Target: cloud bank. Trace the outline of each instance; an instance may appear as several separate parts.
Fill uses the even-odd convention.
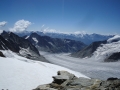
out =
[[[8,23],[6,21],[2,21],[1,23],[0,21],[0,27],[2,27],[6,25]]]
[[[54,30],[56,29],[51,29],[47,28],[42,31],[45,33],[58,33],[59,31]]]
[[[29,25],[30,27],[31,23],[30,21],[27,21],[23,19],[22,20],[18,20],[14,25],[14,27],[9,29],[11,32],[21,32],[25,31],[28,27]]]

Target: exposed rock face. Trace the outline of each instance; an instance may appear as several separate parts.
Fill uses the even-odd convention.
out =
[[[21,48],[23,48],[27,49],[29,47],[31,50],[32,51],[35,53],[36,53],[36,55],[40,56],[40,55],[37,49],[35,48],[37,47],[35,47],[27,40],[23,38],[18,36],[15,34],[11,32],[7,33],[8,32],[2,31],[4,32],[0,35],[11,44],[9,47],[9,49],[15,52],[19,52],[21,46]],[[10,46],[11,46],[11,47],[10,48]]]
[[[77,77],[70,73],[66,71],[59,71],[58,74],[58,76],[54,76],[53,79],[54,79],[52,83],[44,85],[40,85],[35,89],[32,90],[120,90],[120,79],[114,78],[108,78],[108,80],[104,81],[97,79],[89,79],[80,77],[80,78]]]
[[[92,56],[94,51],[96,51],[97,48],[102,44],[104,44],[108,42],[106,41],[96,41],[98,42],[94,42],[88,46],[77,52],[72,54],[71,56],[76,57],[84,58],[87,57],[91,57]]]
[[[114,53],[106,59],[103,61],[108,62],[114,62],[120,60],[120,52],[116,52],[118,53]]]
[[[101,88],[105,88],[107,90],[120,90],[120,79],[115,78],[114,80],[114,78],[110,79],[110,78],[106,81],[102,81],[101,84]]]
[[[39,52],[35,46],[33,45],[32,44],[30,41],[18,36],[18,35],[15,34],[11,32],[5,32],[4,30],[2,34],[1,32],[0,39],[0,50],[10,50],[20,55],[30,59],[44,61],[48,62],[45,58],[40,55]]]

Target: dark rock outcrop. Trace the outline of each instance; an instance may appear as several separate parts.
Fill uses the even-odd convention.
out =
[[[3,53],[0,51],[0,57],[5,57]]]
[[[54,79],[52,83],[43,85],[40,85],[35,89],[32,90],[120,90],[120,79],[116,78],[108,78],[108,80],[104,80],[103,82],[103,80],[95,79],[82,78],[82,77],[79,78],[68,72],[64,71],[58,71],[61,73],[57,75],[59,76],[52,77],[54,78]],[[62,78],[61,76],[62,74]]]
[[[118,53],[114,53],[106,59],[103,61],[108,62],[114,62],[120,60],[120,52],[116,52]]]

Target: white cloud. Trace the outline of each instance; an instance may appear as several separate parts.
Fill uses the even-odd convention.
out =
[[[6,21],[2,21],[1,23],[0,21],[0,27],[2,27],[6,25],[8,23]]]
[[[49,29],[49,27],[46,28],[41,31],[45,33],[57,33],[59,32],[54,29]]]
[[[31,22],[27,21],[23,19],[21,20],[20,20],[15,23],[13,28],[10,28],[10,31],[15,32],[21,32],[25,31],[28,27],[29,26],[31,25]]]
[[[86,34],[86,32],[84,31],[78,31],[74,32],[74,34]]]

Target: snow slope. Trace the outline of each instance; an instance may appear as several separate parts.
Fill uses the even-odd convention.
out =
[[[103,61],[114,53],[119,52],[120,52],[120,36],[118,35],[117,35],[113,37],[109,39],[108,39],[106,44],[103,44],[99,47],[97,49],[93,54],[93,57],[95,57],[95,60],[99,61]],[[115,41],[115,42],[114,43],[114,41]]]
[[[35,88],[39,85],[42,84],[46,84],[51,82],[52,80],[52,76],[55,76],[57,71],[60,70],[65,70],[70,72],[74,74],[79,77],[84,77],[89,78],[87,77],[86,76],[74,71],[68,69],[63,67],[51,64],[38,61],[35,61],[27,59],[23,57],[19,56],[16,54],[10,51],[2,51],[7,58],[4,58],[0,57],[0,90],[4,89],[7,90],[5,89],[12,90],[31,90]]]
[[[120,41],[116,42],[115,42],[104,44],[100,47],[98,47],[96,51],[94,53],[93,57],[95,57],[95,59],[99,61],[103,61],[108,57],[112,55],[113,53],[120,52]]]
[[[54,64],[62,66],[70,69],[73,70],[83,73],[83,74],[89,76],[87,77],[102,79],[104,80],[110,77],[116,77],[120,78],[120,64],[119,60],[118,62],[111,62],[107,63],[101,62],[95,59],[95,57],[90,58],[86,58],[82,59],[78,58],[70,57],[69,54],[52,54],[45,52],[41,52],[41,56],[42,54],[45,58],[46,56],[46,59],[52,63],[54,63]]]

